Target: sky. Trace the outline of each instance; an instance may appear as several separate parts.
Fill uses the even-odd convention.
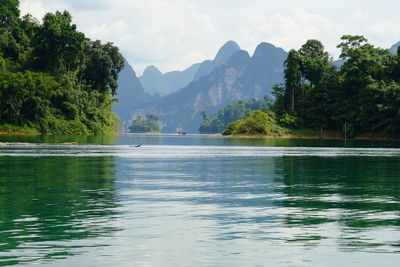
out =
[[[383,48],[389,48],[400,40],[400,0],[337,0],[333,1],[315,0],[182,0],[21,0],[20,8],[22,14],[29,13],[40,19],[48,12],[59,10],[67,10],[72,13],[73,21],[87,37],[113,43],[118,46],[126,59],[134,68],[139,76],[148,65],[155,65],[163,72],[185,69],[194,63],[213,58],[220,47],[229,40],[235,40],[240,47],[252,54],[259,42],[268,42],[287,50],[298,49],[309,39],[318,39],[324,44],[327,51],[336,59],[340,53],[335,46],[340,42],[340,37],[345,34],[364,35],[370,43]]]

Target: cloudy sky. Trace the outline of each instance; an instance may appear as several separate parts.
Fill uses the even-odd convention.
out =
[[[344,34],[365,35],[373,45],[387,48],[400,40],[400,0],[340,0],[332,1],[310,0],[156,0],[21,0],[21,9],[23,14],[30,13],[41,19],[45,13],[60,10],[70,10],[80,31],[84,32],[89,38],[112,42],[120,47],[123,54],[140,75],[147,65],[156,65],[162,72],[184,69],[193,63],[214,57],[219,47],[229,40],[234,40],[251,55],[259,42],[265,41],[285,49],[298,48],[308,39],[313,38],[321,40],[332,56],[337,57],[338,53],[336,46]]]

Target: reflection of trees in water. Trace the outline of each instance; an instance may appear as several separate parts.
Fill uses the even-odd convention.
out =
[[[79,240],[101,236],[118,229],[110,225],[110,221],[115,213],[114,210],[117,206],[114,184],[114,163],[112,158],[46,157],[28,158],[2,157],[0,161],[0,253],[0,265],[17,263],[21,261],[45,258],[47,259],[65,257],[72,254],[73,245],[66,243],[66,241]]]
[[[345,157],[335,158],[313,157],[286,157],[276,159],[276,169],[285,186],[282,190],[288,197],[276,204],[286,207],[290,211],[286,216],[284,221],[289,227],[302,229],[302,232],[289,241],[320,240],[326,238],[338,238],[339,245],[345,249],[366,249],[387,246],[394,251],[399,241],[389,241],[379,237],[379,231],[382,231],[382,227],[390,227],[398,232],[400,224],[400,218],[398,212],[400,208],[400,162],[399,158],[371,157]],[[323,230],[325,226],[340,229],[339,237]]]

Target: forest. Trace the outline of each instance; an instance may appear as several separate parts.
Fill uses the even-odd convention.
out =
[[[399,49],[397,54],[392,54],[389,50],[376,47],[368,43],[367,39],[362,36],[345,35],[341,39],[341,43],[337,46],[341,51],[340,57],[342,64],[337,68],[319,40],[309,40],[298,50],[291,50],[285,62],[285,70],[284,74],[285,84],[274,86],[274,92],[276,99],[273,109],[277,114],[279,123],[289,128],[299,128],[322,129],[337,131],[344,131],[347,136],[352,137],[366,134],[379,136],[400,137],[400,60]]]
[[[112,96],[116,94],[118,74],[124,66],[124,59],[120,53],[118,48],[111,43],[103,43],[88,39],[83,33],[78,31],[76,25],[72,23],[72,15],[66,11],[46,14],[41,23],[30,14],[20,17],[19,0],[0,0],[0,131],[14,132],[16,131],[61,134],[102,134],[115,132],[119,121],[112,111],[111,106],[113,100]]]
[[[249,101],[240,101],[228,104],[226,107],[220,110],[215,114],[208,116],[207,111],[202,111],[200,114],[204,120],[200,126],[199,131],[201,133],[219,133],[226,129],[229,123],[233,122],[237,120],[244,119],[249,112],[256,110],[264,110],[268,108],[266,107],[272,103],[266,96],[264,99],[260,100],[253,99]]]
[[[397,50],[397,54],[392,54],[389,50],[376,47],[368,43],[367,39],[362,36],[345,35],[341,38],[341,42],[337,47],[341,50],[340,61],[335,63],[325,50],[323,44],[317,40],[309,40],[298,50],[290,50],[284,65],[284,84],[274,85],[273,90],[275,101],[266,114],[275,120],[267,120],[269,124],[274,123],[289,130],[303,129],[324,130],[340,132],[347,137],[354,137],[358,136],[400,138],[400,49]],[[254,120],[254,114],[250,113],[242,122],[234,124],[228,126],[226,134],[245,134],[250,131],[254,134],[265,134],[262,126],[258,132],[251,131],[242,125],[256,126],[258,120]]]
[[[155,114],[147,114],[145,119],[140,116],[136,117],[128,128],[130,133],[159,133],[160,131],[160,126],[159,121],[158,123],[159,117]]]

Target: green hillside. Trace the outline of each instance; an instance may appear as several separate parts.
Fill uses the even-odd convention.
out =
[[[65,134],[94,134],[109,133],[115,131],[117,124],[117,119],[111,110],[112,96],[116,93],[118,73],[123,68],[124,60],[118,49],[110,43],[103,44],[99,41],[93,41],[85,37],[72,22],[71,14],[66,11],[46,14],[41,22],[29,15],[20,18],[19,0],[0,0],[0,131],[16,131],[20,130],[44,133]]]

